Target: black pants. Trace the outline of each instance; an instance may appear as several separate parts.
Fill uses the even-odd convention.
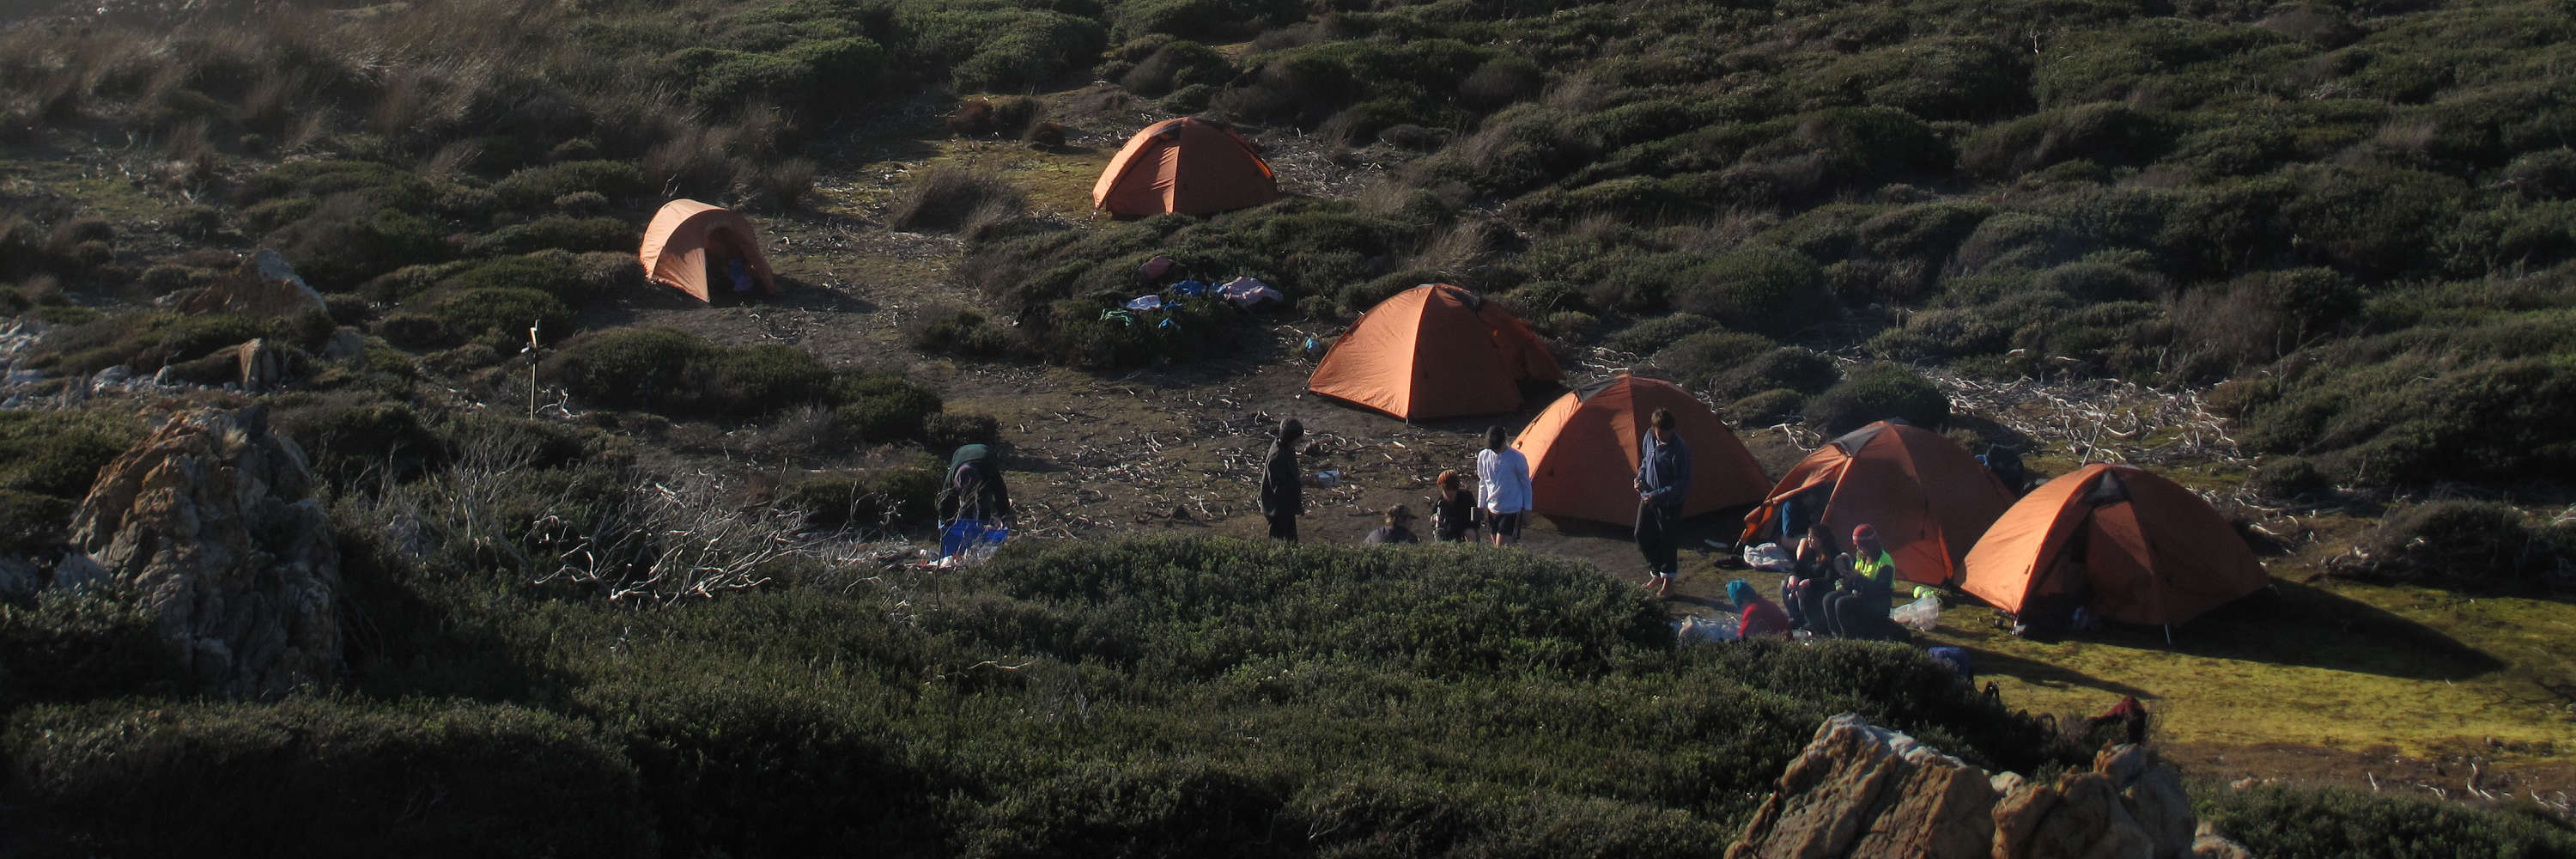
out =
[[[1269,537],[1280,539],[1293,543],[1297,541],[1296,513],[1280,513],[1278,514],[1265,514],[1269,527]]]
[[[1635,530],[1636,542],[1651,572],[1667,575],[1676,574],[1678,565],[1677,509],[1661,505],[1640,503]]]
[[[1853,591],[1837,591],[1826,597],[1826,615],[1835,635],[1851,639],[1876,639],[1889,637],[1886,633],[1892,622],[1888,617],[1888,609],[1885,601],[1877,600]]]

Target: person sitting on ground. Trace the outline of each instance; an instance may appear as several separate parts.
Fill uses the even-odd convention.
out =
[[[1829,634],[1829,627],[1824,618],[1823,601],[1832,583],[1828,571],[1830,567],[1830,556],[1821,527],[1812,527],[1797,542],[1793,551],[1792,568],[1781,580],[1782,606],[1793,627],[1819,634]]]
[[[1527,459],[1520,452],[1505,445],[1506,430],[1497,424],[1486,431],[1486,448],[1478,453],[1477,464],[1479,505],[1484,512],[1493,546],[1515,545],[1520,539],[1525,512],[1531,501],[1532,493]]]
[[[1789,636],[1791,631],[1788,619],[1781,608],[1760,596],[1754,587],[1742,580],[1729,581],[1726,587],[1729,599],[1741,610],[1739,637],[1749,639],[1758,635]]]
[[[1435,484],[1439,494],[1435,500],[1433,522],[1436,542],[1465,542],[1476,529],[1473,519],[1475,496],[1463,488],[1461,476],[1456,470],[1444,470],[1436,477]]]
[[[1678,435],[1676,418],[1668,409],[1658,408],[1649,416],[1650,429],[1640,437],[1640,459],[1631,485],[1640,495],[1634,530],[1635,540],[1648,565],[1649,576],[1644,585],[1660,596],[1667,596],[1678,571],[1679,522],[1691,479],[1692,462],[1689,448]]]
[[[1364,545],[1413,544],[1418,542],[1416,535],[1408,529],[1415,517],[1407,506],[1399,504],[1387,509],[1383,525],[1371,532],[1363,540]]]
[[[749,294],[754,288],[745,260],[741,257],[733,257],[727,261],[726,272],[733,291],[738,294]]]
[[[954,452],[941,490],[936,499],[937,514],[942,521],[966,520],[996,521],[1012,516],[1008,494],[997,458],[989,446],[982,444],[962,445]]]
[[[1853,552],[1838,556],[1836,564],[1841,575],[1840,588],[1827,598],[1826,614],[1835,634],[1843,638],[1864,639],[1889,638],[1893,623],[1890,618],[1896,569],[1892,556],[1885,551],[1873,526],[1861,523],[1852,533]]]
[[[1258,508],[1269,524],[1269,537],[1296,543],[1296,518],[1302,511],[1302,483],[1297,461],[1296,448],[1302,437],[1302,421],[1292,417],[1283,421],[1267,454],[1258,494]]]

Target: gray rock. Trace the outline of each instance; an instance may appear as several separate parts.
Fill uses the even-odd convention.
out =
[[[291,440],[268,432],[263,412],[256,407],[238,412],[203,410],[179,416],[110,464],[75,513],[70,537],[76,552],[59,567],[52,587],[80,587],[93,582],[130,596],[152,616],[163,642],[210,693],[231,697],[275,699],[298,687],[331,683],[341,671],[342,661],[335,599],[340,580],[339,561],[326,516],[314,496],[307,459]]]
[[[1991,774],[1926,747],[1902,734],[1871,726],[1847,713],[1828,720],[1790,766],[1737,841],[1725,853],[1728,859],[1858,857],[1967,857],[2002,859],[2181,859],[2198,856],[2242,857],[2243,851],[2197,825],[2177,773],[2146,748],[2121,745],[2098,754],[2092,770],[2069,773],[2051,782],[2038,782],[2013,773]]]

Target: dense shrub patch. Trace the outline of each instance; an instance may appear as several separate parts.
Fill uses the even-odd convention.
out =
[[[2426,797],[2272,785],[2233,791],[2200,784],[2193,793],[2199,815],[2258,855],[2288,859],[2360,855],[2425,858],[2475,855],[2509,857],[2556,855],[2576,850],[2576,834],[2539,811],[2486,810]]]

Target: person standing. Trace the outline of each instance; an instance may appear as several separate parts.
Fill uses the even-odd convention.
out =
[[[1690,449],[1677,434],[1676,420],[1669,410],[1658,408],[1651,414],[1649,430],[1641,436],[1639,465],[1632,481],[1640,496],[1634,537],[1650,569],[1645,585],[1659,596],[1667,596],[1678,569],[1678,526],[1691,477]]]
[[[1493,546],[1510,546],[1518,542],[1531,496],[1531,486],[1527,460],[1519,451],[1505,447],[1505,429],[1497,424],[1486,431],[1486,448],[1477,454],[1478,504],[1485,511]]]
[[[1408,529],[1415,517],[1407,506],[1399,504],[1390,508],[1386,513],[1383,526],[1365,535],[1363,545],[1415,544],[1419,539]]]
[[[1868,524],[1860,524],[1852,533],[1853,552],[1839,557],[1837,565],[1842,569],[1841,588],[1827,598],[1827,615],[1835,633],[1843,638],[1862,639],[1883,638],[1889,626],[1896,570],[1892,556],[1885,551],[1874,528]]]
[[[1259,490],[1259,508],[1269,525],[1269,537],[1296,543],[1296,519],[1302,512],[1302,486],[1296,450],[1303,433],[1302,421],[1292,417],[1283,421],[1268,452]]]
[[[1456,470],[1444,470],[1436,477],[1435,484],[1438,494],[1435,501],[1433,523],[1436,542],[1465,542],[1476,529],[1473,518],[1476,497],[1463,488],[1461,476]]]

